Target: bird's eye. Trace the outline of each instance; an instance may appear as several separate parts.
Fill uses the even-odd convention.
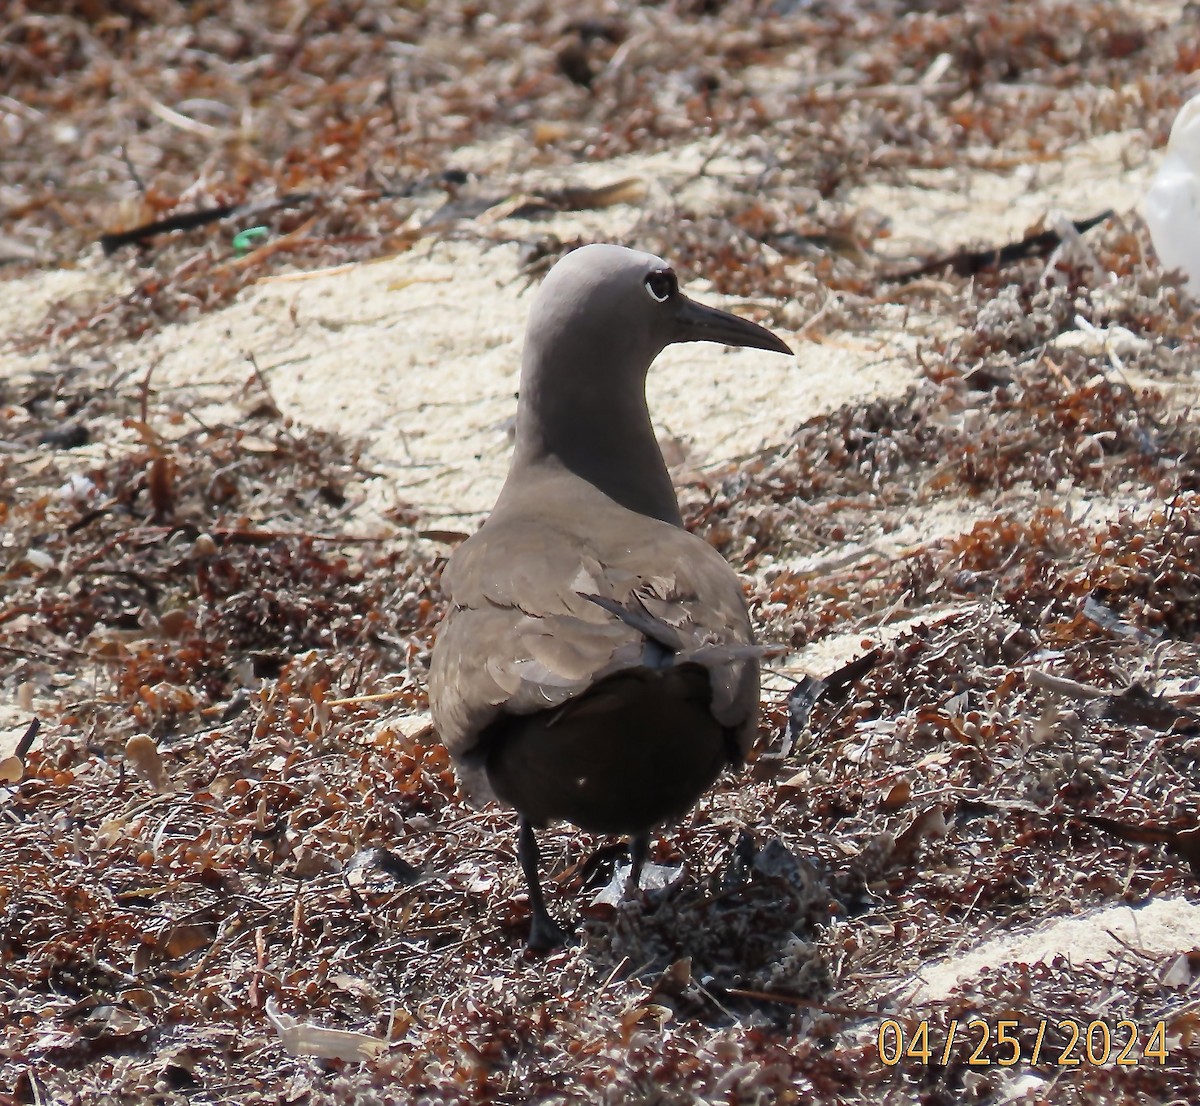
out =
[[[645,279],[644,286],[655,301],[661,303],[666,301],[678,292],[678,285],[676,277],[671,269],[661,269],[651,272]]]

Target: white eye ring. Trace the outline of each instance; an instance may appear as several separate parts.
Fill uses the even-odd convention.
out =
[[[678,291],[678,285],[674,274],[669,268],[652,271],[645,279],[644,286],[651,297],[658,303],[664,303]]]

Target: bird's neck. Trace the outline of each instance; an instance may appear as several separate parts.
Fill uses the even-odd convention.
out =
[[[643,387],[619,387],[608,381],[568,377],[568,386],[562,386],[562,374],[555,374],[559,387],[547,383],[546,377],[536,371],[523,374],[516,433],[516,446],[509,479],[546,466],[561,466],[629,510],[676,525],[682,525],[677,498],[653,430]]]

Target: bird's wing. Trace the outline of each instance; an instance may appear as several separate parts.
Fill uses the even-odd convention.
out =
[[[674,663],[698,663],[709,670],[714,718],[735,731],[745,753],[757,727],[758,665],[741,585],[729,565],[706,543],[676,526],[640,517],[632,529],[626,521],[625,541],[614,548],[601,525],[594,538],[517,518],[489,524],[454,553],[442,577],[451,608],[439,631],[431,667],[429,687],[435,725],[456,761],[469,763],[484,729],[501,713],[526,714],[562,705],[614,671]],[[596,547],[604,541],[603,560]]]

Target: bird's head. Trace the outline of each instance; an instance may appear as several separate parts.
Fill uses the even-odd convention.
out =
[[[661,257],[609,244],[592,244],[570,252],[553,267],[539,289],[529,319],[526,346],[546,371],[581,373],[620,386],[614,375],[627,374],[640,382],[653,359],[669,344],[699,340],[792,354],[784,342],[759,324],[692,300],[681,291],[674,271]]]

